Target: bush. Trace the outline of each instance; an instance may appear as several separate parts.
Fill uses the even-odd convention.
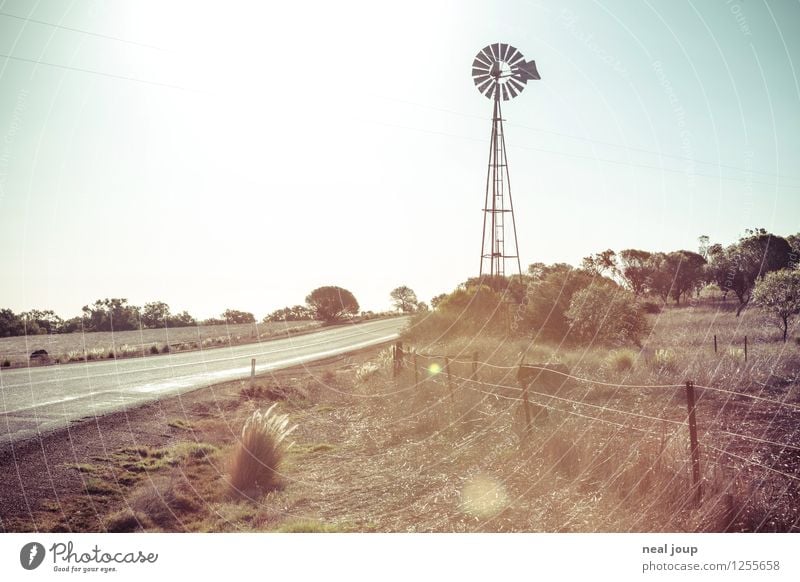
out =
[[[577,291],[572,298],[569,309],[565,314],[577,339],[584,341],[604,343],[639,343],[641,337],[647,328],[644,316],[637,305],[633,294],[616,285],[602,283]]]
[[[661,312],[662,308],[658,303],[650,301],[645,301],[641,303],[641,308],[644,313],[651,314],[657,314]]]
[[[159,349],[157,345],[154,344],[150,346],[149,351],[151,355],[155,355],[159,354]]]
[[[295,430],[296,425],[288,429],[288,415],[274,413],[277,402],[263,413],[257,410],[246,422],[242,431],[241,441],[236,449],[232,460],[230,472],[230,484],[237,493],[244,494],[255,491],[273,489],[278,485],[277,472],[283,456],[285,438]]]
[[[609,363],[612,369],[618,372],[624,372],[633,368],[636,360],[636,353],[631,350],[617,350],[619,351],[612,352],[609,357]]]
[[[10,367],[11,365],[11,363],[9,359],[4,359],[2,363],[2,367]]]

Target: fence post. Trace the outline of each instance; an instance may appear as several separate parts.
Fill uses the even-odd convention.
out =
[[[718,351],[717,341],[717,337],[715,333],[714,335],[714,351],[716,355]]]
[[[448,356],[445,356],[445,369],[447,377],[447,383],[451,398],[451,402],[454,402],[454,393],[452,381],[452,377],[450,367],[450,360]]]
[[[255,377],[256,359],[252,357],[251,362],[251,377],[250,382],[251,388],[254,387],[255,381]]]
[[[477,370],[478,366],[478,353],[474,351],[472,359],[472,369],[471,380],[476,381],[478,380]]]
[[[744,339],[744,354],[745,362],[747,362],[748,358],[748,346],[747,337],[745,334]]]
[[[394,378],[397,378],[400,372],[401,367],[403,359],[403,352],[402,341],[396,341],[394,348],[393,375]]]
[[[529,385],[528,378],[524,378],[521,374],[523,363],[523,359],[521,357],[518,372],[518,377],[522,386],[522,405],[524,410],[525,422],[525,435],[529,434],[531,426],[531,417],[529,397]]]
[[[687,379],[686,384],[687,403],[689,416],[688,415],[692,471],[695,504],[699,507],[702,497],[699,446],[697,434],[696,415],[696,401],[693,381]]]

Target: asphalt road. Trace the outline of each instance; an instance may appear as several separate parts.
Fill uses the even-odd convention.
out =
[[[268,342],[141,358],[68,364],[7,370],[0,369],[0,446],[66,426],[71,422],[97,416],[224,381],[249,377],[251,370],[251,358],[256,358],[256,373],[288,367],[348,352],[392,340],[407,323],[407,318],[393,318],[327,329],[293,338],[274,340]]]

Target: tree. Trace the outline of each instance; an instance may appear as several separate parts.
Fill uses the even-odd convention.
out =
[[[788,267],[792,257],[792,248],[786,239],[771,234],[762,228],[752,230],[748,229],[738,242],[723,248],[713,244],[709,249],[710,265],[709,269],[711,277],[724,294],[732,290],[739,301],[737,317],[750,301],[756,282],[764,277],[767,273]]]
[[[650,262],[652,253],[646,251],[634,249],[626,249],[619,252],[620,264],[619,272],[623,281],[637,297],[643,294],[648,290],[648,286],[652,273],[652,266]]]
[[[595,283],[608,282],[608,280],[599,278],[584,269],[578,269],[566,264],[557,264],[544,267],[540,279],[534,279],[528,288],[525,296],[524,325],[535,337],[547,339],[562,340],[569,329],[569,324],[565,314],[575,293]]]
[[[313,290],[306,298],[306,303],[316,319],[321,320],[327,323],[336,321],[346,316],[356,315],[359,310],[359,304],[353,295],[350,291],[337,286],[325,286]]]
[[[23,320],[10,309],[0,309],[0,337],[6,337],[24,335],[25,333],[25,326]]]
[[[274,311],[268,315],[262,320],[265,322],[276,322],[299,321],[313,319],[313,315],[309,309],[302,305],[289,306]]]
[[[156,301],[145,304],[142,310],[141,317],[142,325],[148,328],[159,328],[167,326],[170,316],[170,308],[164,301]]]
[[[394,289],[390,292],[390,296],[396,308],[400,310],[404,313],[412,313],[417,309],[419,302],[415,293],[412,289],[404,285]]]
[[[168,327],[187,327],[196,325],[197,323],[196,319],[185,310],[175,315],[170,315],[168,318]]]
[[[98,300],[90,306],[84,306],[82,309],[84,316],[86,331],[120,331],[138,329],[140,325],[140,308],[127,304],[127,299],[121,298],[107,298],[102,300]]]
[[[640,310],[633,294],[619,286],[610,282],[603,282],[580,290],[573,295],[565,315],[576,338],[583,341],[610,344],[639,343],[641,336],[645,333],[647,328],[645,316]]]
[[[784,343],[786,342],[791,320],[800,313],[800,270],[783,269],[769,273],[756,283],[753,293],[753,302],[775,316],[779,321]]]
[[[601,276],[607,273],[613,277],[617,273],[616,254],[612,249],[606,250],[583,258],[581,266],[584,270],[588,271],[598,276]]]
[[[435,296],[431,298],[430,303],[431,308],[434,310],[438,309],[439,306],[443,300],[447,297],[447,293],[443,293]]]
[[[251,313],[233,309],[228,309],[221,315],[227,324],[238,324],[255,323],[255,316]]]
[[[20,319],[25,323],[26,331],[27,335],[40,334],[48,334],[59,333],[63,326],[63,320],[51,310],[40,310],[34,309],[27,312],[24,312],[19,315]]]
[[[681,250],[668,253],[653,253],[648,260],[646,266],[649,270],[648,277],[648,285],[651,290],[666,300],[670,297],[680,304],[681,297],[688,295],[700,286],[706,278],[705,266],[706,262],[700,254],[691,251]]]

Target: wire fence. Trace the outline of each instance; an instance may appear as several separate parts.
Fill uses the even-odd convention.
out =
[[[701,499],[700,448],[697,430],[695,388],[711,394],[724,395],[727,401],[737,398],[748,399],[754,403],[768,405],[781,412],[788,411],[794,421],[794,425],[800,429],[800,406],[791,402],[713,386],[695,385],[692,381],[670,384],[632,384],[609,382],[577,376],[561,365],[520,363],[514,366],[496,364],[479,360],[476,353],[472,358],[403,350],[402,342],[398,342],[394,349],[394,373],[397,378],[402,371],[410,368],[414,370],[416,388],[430,381],[449,388],[451,401],[458,390],[464,390],[517,405],[525,411],[527,433],[538,414],[531,407],[563,414],[626,430],[658,436],[664,438],[668,426],[673,430],[670,439],[685,429],[689,429],[691,462],[693,469],[693,485],[698,503]],[[627,390],[685,390],[687,408],[675,419],[571,398],[560,393],[567,380],[590,388],[594,386]],[[721,456],[732,458],[746,465],[778,475],[794,483],[800,482],[800,475],[794,474],[730,450],[731,441],[738,439],[760,446],[768,446],[771,452],[800,451],[800,445],[724,429],[713,429],[713,421],[705,433],[703,446]],[[488,371],[505,372],[504,378],[515,377],[518,385],[478,378]],[[453,373],[453,364],[471,367],[469,376]],[[727,437],[729,441],[724,449],[714,444],[714,436]],[[644,427],[631,423],[643,420],[650,424]],[[558,378],[562,386],[554,386],[553,378]],[[653,430],[653,425],[661,426],[662,431]],[[707,457],[706,463],[714,461]]]

